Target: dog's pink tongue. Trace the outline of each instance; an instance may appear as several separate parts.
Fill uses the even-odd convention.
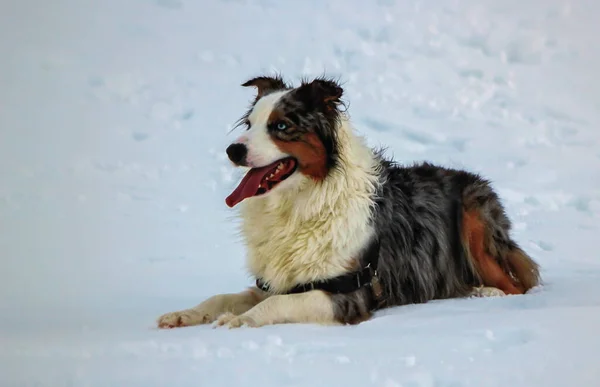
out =
[[[261,182],[266,175],[272,169],[274,165],[269,165],[259,168],[254,168],[247,172],[247,173],[237,187],[226,199],[226,203],[229,207],[233,207],[245,199],[253,196],[257,194]]]

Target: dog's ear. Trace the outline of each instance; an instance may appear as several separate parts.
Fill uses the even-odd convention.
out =
[[[302,83],[298,90],[300,94],[309,105],[317,104],[319,106],[329,108],[334,108],[341,103],[341,98],[343,94],[343,88],[335,81],[331,79],[321,78],[317,78],[310,82],[304,81]]]
[[[256,77],[245,82],[240,86],[247,87],[252,86],[257,88],[257,99],[260,98],[269,92],[288,88],[288,87],[280,76],[273,77],[262,76]]]
[[[338,83],[333,80],[329,79],[316,79],[312,82],[312,86],[314,91],[314,96],[317,97],[325,103],[327,104],[332,103],[338,104],[343,94],[343,89]]]

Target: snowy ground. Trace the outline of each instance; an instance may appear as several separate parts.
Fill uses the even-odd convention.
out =
[[[0,386],[442,386],[600,386],[600,257],[598,251],[600,208],[600,47],[597,43],[599,5],[594,0],[467,1],[336,0],[332,1],[216,0],[19,0],[0,3],[0,371]],[[515,224],[514,237],[542,264],[545,285],[527,296],[487,299],[454,300],[392,309],[359,326],[333,328],[293,325],[227,331],[201,327],[164,331],[155,330],[154,321],[159,314],[193,305],[214,293],[240,290],[252,281],[243,270],[244,254],[224,201],[239,176],[225,160],[224,149],[235,134],[227,133],[254,93],[238,85],[247,78],[274,69],[292,80],[325,72],[342,77],[355,126],[375,145],[385,144],[400,161],[429,160],[482,172],[493,180]]]

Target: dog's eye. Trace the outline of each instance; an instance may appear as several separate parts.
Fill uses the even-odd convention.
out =
[[[288,126],[285,122],[281,121],[280,121],[276,123],[275,128],[280,131],[283,131],[287,129],[288,127]]]

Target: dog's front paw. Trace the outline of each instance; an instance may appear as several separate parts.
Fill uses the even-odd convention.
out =
[[[170,328],[183,327],[210,323],[216,320],[207,313],[204,313],[191,309],[179,311],[164,314],[157,319],[157,324],[159,328]]]
[[[231,313],[225,313],[217,319],[215,327],[220,326],[225,326],[229,328],[229,329],[243,327],[241,326],[252,327],[257,327],[259,326],[254,319],[246,315],[237,316]]]

